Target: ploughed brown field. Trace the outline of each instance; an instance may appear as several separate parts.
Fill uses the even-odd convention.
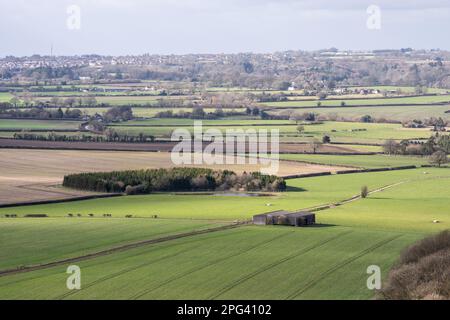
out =
[[[5,139],[0,138],[0,148],[48,149],[77,150],[102,150],[125,151],[170,152],[177,143],[173,142],[136,143],[104,142],[106,143],[88,142],[38,141],[25,140]],[[306,143],[280,143],[279,148],[279,153],[312,153],[313,151],[311,145]],[[361,153],[353,149],[341,146],[324,144],[317,147],[316,153],[340,153],[344,154],[355,153]],[[205,147],[209,143],[204,143]],[[270,144],[268,148],[270,152]]]
[[[162,152],[140,152],[106,151],[60,150],[1,149],[0,150],[0,204],[72,198],[78,196],[90,195],[92,193],[80,192],[60,187],[64,175],[72,173],[136,169],[167,168],[176,166],[171,161],[170,153]],[[347,168],[285,161],[280,161],[279,176],[284,176],[325,172],[332,171],[344,170]],[[216,169],[228,169],[239,173],[245,171],[257,171],[265,165],[258,164],[256,165],[247,164],[243,165],[222,165],[218,166],[196,165],[198,167],[210,167]]]

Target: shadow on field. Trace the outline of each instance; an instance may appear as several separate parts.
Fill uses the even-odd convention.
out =
[[[370,196],[368,197],[367,198],[367,199],[378,200],[391,200],[394,198],[386,197],[380,197],[374,196]]]
[[[288,186],[286,189],[286,191],[291,192],[305,192],[309,190],[306,189],[298,187]]]
[[[331,224],[313,224],[315,225],[310,225],[306,227],[309,228],[324,228],[333,227],[337,227],[337,225]]]

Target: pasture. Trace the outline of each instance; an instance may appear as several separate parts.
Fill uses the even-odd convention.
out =
[[[346,204],[346,205],[323,211],[318,214],[319,219],[328,223],[362,228],[367,227],[384,230],[406,230],[412,232],[422,232],[424,231],[433,232],[450,229],[450,214],[448,209],[450,206],[450,182],[449,169],[444,169],[441,176],[407,180],[394,187],[372,195],[365,199]],[[434,219],[440,223],[433,223]]]

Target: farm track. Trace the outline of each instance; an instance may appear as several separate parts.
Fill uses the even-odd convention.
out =
[[[34,266],[29,266],[17,269],[0,270],[0,277],[16,274],[46,269],[70,263],[82,261],[99,257],[109,255],[114,253],[132,249],[140,247],[169,241],[203,234],[227,230],[236,228],[249,223],[247,222],[243,222],[212,228],[172,235],[164,237],[153,239],[136,242],[112,248],[81,256],[66,259]]]
[[[191,269],[186,272],[176,275],[170,278],[158,285],[148,289],[142,291],[130,297],[130,300],[136,300],[143,296],[168,284],[191,274],[209,267],[232,258],[248,252],[257,248],[265,245],[288,235],[294,231],[290,231],[259,243],[236,253],[234,253],[225,257],[214,260],[200,267],[196,267]]]
[[[353,232],[354,231],[348,231],[339,234],[307,248],[283,258],[270,264],[259,269],[235,281],[229,285],[223,288],[219,292],[209,297],[208,296],[208,300],[212,300],[229,291],[243,283],[248,280],[262,273],[280,265],[281,264],[295,258],[307,253],[324,245],[341,237]]]
[[[315,212],[333,208],[335,207],[344,205],[361,199],[361,195],[355,195],[353,197],[335,202],[317,206],[301,209],[303,211],[308,211]],[[384,186],[376,189],[369,192],[369,195],[372,194],[378,193],[388,189],[405,183],[411,180],[404,180],[406,181],[401,181],[396,183]]]
[[[368,248],[353,256],[337,264],[325,271],[321,273],[308,282],[305,286],[297,290],[291,294],[287,296],[284,300],[292,300],[305,292],[316,285],[319,282],[334,272],[362,257],[387,244],[401,237],[403,235],[396,235],[386,239],[385,239]]]

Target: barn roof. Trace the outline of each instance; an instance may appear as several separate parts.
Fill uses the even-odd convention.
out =
[[[314,215],[314,213],[305,211],[300,211],[302,212],[297,212],[289,214],[289,216],[294,217],[301,217],[310,216]]]
[[[289,212],[282,210],[278,210],[280,211],[275,211],[267,213],[264,215],[271,216],[277,216],[288,215],[289,213]]]

